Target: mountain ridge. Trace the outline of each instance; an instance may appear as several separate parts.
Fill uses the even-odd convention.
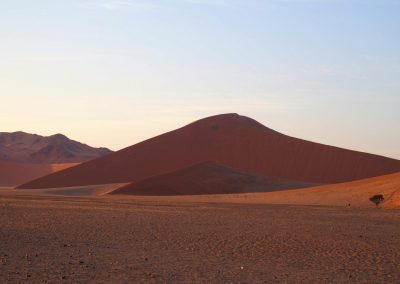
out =
[[[95,148],[83,143],[70,139],[66,136],[60,133],[49,136],[43,136],[35,134],[32,134],[21,131],[14,132],[0,132],[0,160],[11,162],[22,163],[40,164],[49,163],[80,163],[112,153],[112,151],[103,147],[99,148]]]

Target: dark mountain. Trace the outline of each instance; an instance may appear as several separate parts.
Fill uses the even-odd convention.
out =
[[[34,134],[30,134],[22,132],[14,132],[12,133],[0,132],[0,160],[11,162],[36,164],[69,163],[78,163],[83,162],[107,155],[113,152],[106,148],[94,148],[76,141],[72,140],[61,134],[52,135],[47,137]]]

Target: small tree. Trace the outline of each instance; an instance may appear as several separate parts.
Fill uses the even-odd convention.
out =
[[[378,194],[374,195],[368,199],[372,202],[375,203],[375,204],[378,209],[379,204],[383,202],[384,200],[384,196],[381,194]]]

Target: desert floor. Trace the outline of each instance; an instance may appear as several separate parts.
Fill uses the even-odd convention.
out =
[[[400,283],[400,210],[391,210],[314,206],[256,204],[221,202],[202,202],[162,199],[156,197],[144,199],[136,198],[37,196],[14,195],[0,193],[0,283],[30,282],[35,283],[81,282],[158,283],[270,283],[279,282],[300,283],[354,283]]]

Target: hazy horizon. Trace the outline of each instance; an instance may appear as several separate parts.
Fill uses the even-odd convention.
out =
[[[0,43],[0,97],[3,103],[0,115],[0,132],[21,131],[43,135],[61,133],[72,139],[97,147],[103,146],[115,150],[123,148],[205,117],[222,113],[237,113],[248,116],[281,133],[311,141],[400,159],[400,40],[398,36],[400,3],[395,1],[289,0],[248,1],[234,0],[115,1],[83,0],[31,1],[5,0],[0,11],[1,32]]]

